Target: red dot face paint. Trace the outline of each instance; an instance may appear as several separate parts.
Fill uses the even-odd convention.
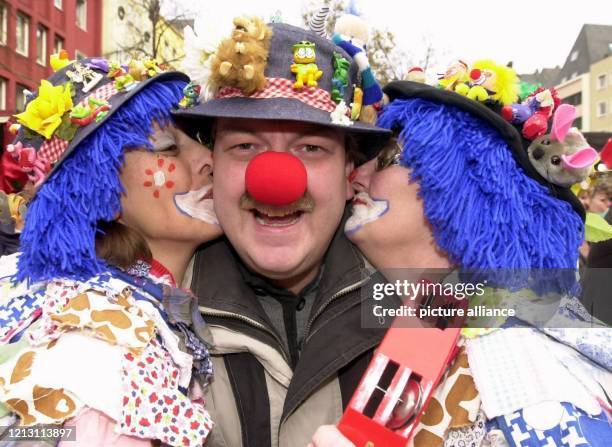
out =
[[[146,180],[143,182],[143,186],[149,188],[153,188],[153,197],[157,199],[160,198],[160,191],[162,188],[171,189],[175,187],[175,182],[168,178],[168,174],[176,169],[176,165],[172,162],[167,164],[165,157],[158,156],[157,163],[157,168],[153,169],[148,168],[144,170]]]

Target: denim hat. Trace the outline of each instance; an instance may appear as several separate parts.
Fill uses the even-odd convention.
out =
[[[241,82],[217,82],[214,98],[191,107],[177,110],[172,114],[178,122],[183,122],[188,127],[205,133],[210,131],[214,118],[231,118],[299,121],[341,129],[354,136],[358,142],[359,150],[369,159],[373,158],[390,137],[390,131],[357,120],[355,111],[361,106],[360,96],[363,92],[361,88],[355,92],[355,87],[363,87],[358,62],[339,46],[311,31],[280,23],[266,25],[272,34],[267,43],[268,51],[259,67],[263,70],[260,87],[249,93],[239,86]],[[296,87],[297,75],[301,68],[313,68],[315,73],[320,72],[316,77],[316,86]],[[250,64],[248,42],[246,55],[238,51],[232,57],[232,69],[246,61]],[[226,39],[217,49],[216,58],[223,59],[222,48],[230,39]],[[213,61],[212,67],[213,77],[218,69]],[[316,67],[305,67],[309,64],[316,64]]]

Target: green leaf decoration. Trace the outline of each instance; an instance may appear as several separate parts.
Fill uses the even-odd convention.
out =
[[[591,242],[601,242],[612,238],[612,226],[604,218],[597,214],[593,213],[586,213],[585,232],[585,237],[586,241]]]
[[[73,139],[78,128],[78,126],[71,122],[70,117],[70,113],[68,112],[62,116],[62,122],[55,132],[55,135],[62,139],[66,141],[70,141]]]

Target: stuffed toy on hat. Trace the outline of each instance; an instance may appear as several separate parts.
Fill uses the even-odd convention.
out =
[[[455,91],[462,94],[466,94],[469,89],[467,85],[469,81],[469,67],[467,63],[461,60],[458,60],[449,67],[444,74],[440,75],[438,83],[441,88],[451,91]]]
[[[532,164],[540,174],[550,182],[559,186],[568,187],[574,184],[579,183],[586,179],[598,157],[597,152],[592,148],[578,129],[570,126],[575,118],[575,107],[571,105],[561,104],[554,113],[551,132],[537,138],[528,146],[527,151]]]
[[[483,102],[490,100],[506,105],[516,102],[518,98],[518,77],[513,69],[496,63],[488,59],[484,59],[475,62],[471,67],[469,74],[469,90],[465,93],[468,98]],[[464,93],[464,91],[458,91],[458,93]]]
[[[426,83],[427,82],[426,75],[422,67],[412,67],[408,72],[405,78],[405,80],[422,83]]]
[[[364,81],[358,59],[362,56],[367,63],[367,58],[361,49],[354,59],[349,52],[321,34],[324,27],[318,27],[318,32],[280,23],[272,23],[265,25],[271,33],[260,33],[264,38],[256,43],[261,46],[269,37],[267,57],[258,59],[257,67],[261,68],[253,78],[263,82],[243,82],[244,70],[232,71],[234,66],[241,67],[244,61],[241,54],[236,56],[236,33],[245,34],[240,28],[242,22],[234,21],[235,27],[231,37],[223,41],[212,57],[211,74],[214,85],[214,97],[196,104],[192,101],[185,100],[186,106],[173,113],[174,117],[205,139],[209,136],[216,118],[228,118],[299,121],[339,129],[355,138],[359,150],[369,158],[373,157],[390,136],[388,132],[373,125],[378,113],[368,102],[368,96],[372,91],[371,86]],[[237,63],[232,62],[228,75],[224,77],[220,71],[225,61],[233,58]],[[382,93],[374,80],[379,93],[375,99],[382,99]],[[198,62],[194,59],[189,61],[187,65],[192,66]],[[203,84],[201,91],[211,92]],[[207,80],[198,77],[198,83]]]
[[[353,57],[358,64],[362,80],[363,100],[363,105],[366,106],[376,104],[382,100],[382,91],[372,71],[366,52],[366,46],[369,39],[368,25],[363,19],[355,15],[350,14],[346,14],[337,19],[331,40],[346,51],[349,55]]]
[[[268,57],[270,39],[272,35],[272,31],[260,18],[241,16],[234,19],[234,28],[230,38],[223,40],[217,50],[211,66],[211,81],[216,85],[233,86],[241,89],[248,94],[264,88],[266,82],[264,71]]]

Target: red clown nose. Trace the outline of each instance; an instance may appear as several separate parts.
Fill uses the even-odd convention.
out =
[[[307,171],[300,159],[286,152],[266,151],[254,157],[247,166],[245,174],[245,183],[247,192],[256,200],[265,204],[276,206],[284,206],[294,202],[304,195],[307,187]]]

